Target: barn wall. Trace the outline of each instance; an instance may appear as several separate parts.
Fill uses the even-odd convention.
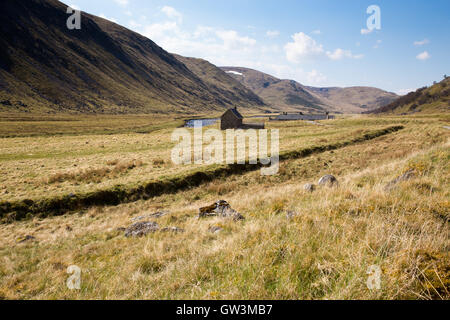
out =
[[[237,129],[241,127],[242,125],[242,119],[238,119],[229,109],[221,118],[221,128],[222,130],[233,129]]]

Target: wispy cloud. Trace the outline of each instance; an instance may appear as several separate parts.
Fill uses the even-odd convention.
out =
[[[313,70],[307,73],[307,80],[309,83],[310,84],[320,84],[327,80],[327,77],[318,71],[314,69]]]
[[[361,29],[361,31],[360,31],[362,35],[367,35],[373,32],[374,29],[370,30],[371,29]]]
[[[382,40],[377,40],[376,43],[373,48],[375,49],[379,48],[382,42]]]
[[[114,0],[114,2],[121,6],[127,6],[129,4],[129,0]]]
[[[270,30],[266,32],[266,36],[270,37],[268,38],[273,38],[279,36],[280,34],[280,32],[275,30]]]
[[[426,51],[423,52],[416,56],[417,59],[420,60],[424,61],[430,59],[431,57],[431,55]]]
[[[182,14],[175,9],[175,8],[168,6],[164,6],[161,10],[168,18],[175,19],[179,21],[180,23],[182,20]]]
[[[424,39],[420,41],[415,41],[414,44],[416,46],[422,46],[428,44],[430,41],[428,39]]]

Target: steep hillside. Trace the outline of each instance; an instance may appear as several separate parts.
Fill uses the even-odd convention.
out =
[[[125,113],[176,112],[187,113],[226,109],[233,106],[246,107],[257,107],[263,104],[251,94],[240,92],[236,101],[225,85],[213,90],[210,84],[205,83],[181,62],[147,38],[106,20],[82,12],[81,30],[69,30],[66,26],[66,21],[69,16],[66,12],[67,6],[57,0],[29,0],[25,1],[5,0],[0,2],[0,111],[99,113]]]
[[[244,105],[249,104],[261,106],[264,105],[263,100],[251,90],[249,89],[234,78],[219,68],[205,60],[201,59],[184,57],[179,55],[173,54],[177,59],[183,63],[198,77],[207,85],[210,91],[228,99],[226,102],[230,104],[237,104]]]
[[[360,113],[368,110],[372,110],[391,102],[398,97],[396,94],[384,91],[380,89],[369,87],[331,88],[320,88],[304,86],[293,80],[282,80],[258,71],[245,68],[235,67],[223,67],[224,70],[248,87],[265,100],[265,102],[274,107],[284,111],[299,110],[304,110],[314,112],[321,111],[325,111],[345,113]]]
[[[313,112],[329,110],[325,104],[309,92],[300,84],[292,80],[282,80],[261,72],[247,68],[237,67],[222,67],[223,70],[232,76],[254,92],[264,100],[268,104],[272,106],[273,108],[284,111],[298,111]]]
[[[450,78],[446,78],[440,82],[428,88],[428,87],[421,88],[404,96],[385,106],[368,113],[373,113],[377,114],[382,113],[408,114],[417,113],[433,113],[450,112]]]

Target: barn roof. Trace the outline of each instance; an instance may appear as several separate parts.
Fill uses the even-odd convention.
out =
[[[239,119],[243,119],[243,117],[239,112],[237,109],[238,108],[235,108],[227,110],[230,111]]]

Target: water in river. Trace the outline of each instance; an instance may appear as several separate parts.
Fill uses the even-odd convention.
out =
[[[204,127],[212,125],[219,121],[221,119],[215,118],[217,119],[212,119],[194,119],[186,121],[185,126],[185,127],[192,128],[194,127],[194,123],[196,122],[200,124],[201,127]]]

